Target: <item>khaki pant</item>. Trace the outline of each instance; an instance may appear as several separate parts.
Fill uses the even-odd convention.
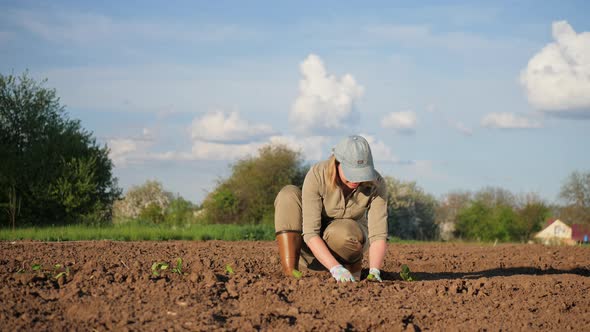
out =
[[[357,221],[350,219],[340,219],[326,220],[322,219],[322,222],[320,235],[335,258],[342,264],[353,264],[363,259],[363,253],[368,249],[367,240],[367,230],[362,227]],[[289,185],[282,188],[275,200],[275,232],[289,230],[302,232],[303,219],[302,216],[302,194],[300,189],[293,185]],[[299,263],[300,267],[316,270],[320,270],[325,269],[321,263],[314,257],[308,246],[304,243],[302,247]]]

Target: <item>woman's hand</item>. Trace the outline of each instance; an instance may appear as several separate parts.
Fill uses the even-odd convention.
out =
[[[356,281],[350,272],[350,271],[345,268],[341,265],[337,265],[330,269],[330,272],[337,282],[354,282]]]
[[[366,278],[369,280],[375,281],[382,282],[382,279],[380,275],[380,270],[376,268],[370,268],[368,277]]]

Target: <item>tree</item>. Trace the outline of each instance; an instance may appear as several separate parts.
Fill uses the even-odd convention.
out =
[[[542,228],[545,221],[550,215],[550,209],[545,203],[541,202],[532,202],[528,203],[517,211],[523,232],[520,240],[526,240],[530,239],[532,235],[542,230]]]
[[[165,223],[169,225],[176,225],[178,226],[194,222],[195,218],[194,214],[197,209],[190,201],[186,200],[179,196],[173,199],[168,206],[164,213],[165,219]]]
[[[153,180],[149,180],[139,186],[132,186],[128,191],[123,199],[115,202],[114,210],[115,222],[123,222],[140,217],[143,211],[144,215],[153,216],[159,213],[163,216],[164,211],[169,207],[170,202],[174,200],[173,194],[165,190],[160,182]],[[150,220],[157,220],[161,223],[161,219],[149,217]],[[146,208],[149,212],[145,212]]]
[[[455,191],[457,192],[452,192],[445,195],[440,199],[435,212],[435,222],[438,226],[440,239],[446,241],[452,239],[456,224],[459,211],[471,204],[472,196],[471,192]]]
[[[414,239],[425,240],[434,239],[437,235],[437,226],[435,222],[435,211],[437,204],[436,200],[432,195],[425,193],[421,187],[417,186],[416,182],[403,182],[392,177],[386,176],[385,178],[388,194],[388,221],[389,233],[403,239]]]
[[[480,200],[473,201],[471,205],[461,210],[457,216],[458,221],[456,225],[456,236],[462,238],[470,240],[487,241],[511,241],[520,240],[524,231],[517,214],[512,207],[501,204],[490,206],[489,201]]]
[[[112,163],[108,156],[108,148],[97,144],[91,133],[82,128],[78,120],[71,120],[61,105],[54,89],[43,88],[44,81],[38,84],[25,73],[20,77],[0,75],[0,161],[0,201],[7,212],[12,226],[16,226],[17,220],[20,225],[60,224],[77,222],[90,223],[103,223],[110,222],[112,203],[121,193],[112,174]]]
[[[560,218],[565,222],[570,224],[575,223],[579,223],[590,224],[590,172],[583,172],[575,171],[570,174],[561,187],[560,198],[566,202],[566,205],[560,210]]]
[[[509,191],[503,188],[497,187],[484,187],[474,194],[474,199],[490,207],[503,206],[514,206],[516,201],[516,196]]]
[[[541,230],[546,220],[551,214],[551,207],[546,203],[535,193],[528,193],[517,198],[518,205],[516,212],[518,215],[521,228],[523,232],[521,235],[521,240],[524,241],[529,240],[531,236]]]
[[[291,150],[286,145],[267,145],[260,148],[256,157],[250,157],[240,160],[232,166],[232,175],[227,179],[219,182],[217,187],[207,196],[203,203],[204,212],[209,223],[266,224],[272,224],[274,219],[274,199],[283,186],[290,184],[301,186],[307,169],[303,162],[300,152]]]

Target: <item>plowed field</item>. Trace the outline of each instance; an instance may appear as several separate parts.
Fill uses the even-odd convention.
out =
[[[125,330],[145,331],[180,330],[196,331],[231,330],[365,331],[488,330],[590,330],[590,247],[547,247],[536,245],[498,245],[436,244],[390,245],[384,268],[384,282],[376,283],[364,279],[367,273],[366,257],[362,281],[352,284],[336,284],[327,272],[307,272],[299,279],[282,277],[279,273],[278,252],[274,242],[128,242],[93,241],[53,243],[35,242],[0,242],[0,320],[2,331]],[[402,264],[408,265],[417,281],[402,281],[398,273]],[[159,262],[169,263],[169,268],[154,276],[151,265]],[[181,271],[173,271],[178,258],[182,258]]]

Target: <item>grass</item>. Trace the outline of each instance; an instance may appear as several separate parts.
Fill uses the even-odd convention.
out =
[[[270,225],[191,225],[184,227],[177,227],[139,224],[135,223],[100,227],[93,227],[77,225],[65,226],[19,228],[13,231],[9,229],[0,229],[0,241],[30,240],[49,241],[71,241],[94,240],[135,241],[146,240],[158,241],[167,240],[193,240],[197,241],[212,240],[236,241],[241,240],[274,240],[274,226]]]

